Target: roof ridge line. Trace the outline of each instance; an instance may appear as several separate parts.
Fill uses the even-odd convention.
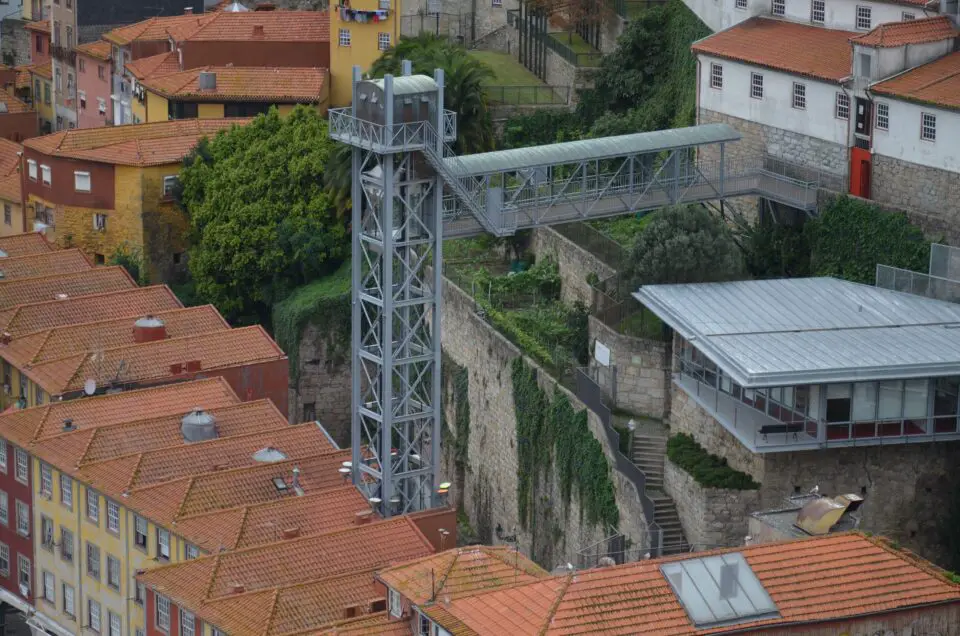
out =
[[[280,588],[276,586],[273,591],[273,597],[270,609],[267,615],[266,628],[263,632],[264,636],[265,636],[271,633],[271,628],[276,618],[276,615],[279,604],[279,598]]]
[[[564,596],[572,583],[576,573],[574,572],[567,576],[560,589],[555,599],[547,613],[544,623],[538,632],[538,636],[545,636]]]
[[[462,552],[460,548],[454,548],[456,551],[449,565],[436,582],[435,589],[432,590],[432,597],[429,602],[435,602],[437,594],[444,586],[447,579],[462,556]],[[436,554],[433,556],[442,556],[442,553]]]
[[[143,453],[139,453],[137,456],[137,460],[130,474],[130,476],[123,489],[125,491],[129,491],[133,486],[133,484],[137,477],[139,473],[143,458]]]
[[[100,427],[95,427],[92,429],[92,433],[84,446],[74,467],[75,470],[79,469],[83,463],[83,458],[87,455],[94,440],[98,435]]]
[[[45,329],[45,335],[41,343],[36,349],[31,357],[25,364],[26,366],[30,366],[34,364],[40,353],[41,353],[52,337],[53,328]],[[33,334],[27,334],[21,338],[29,337],[41,332],[36,332]]]
[[[236,550],[240,539],[242,536],[249,519],[251,505],[247,504],[241,509],[243,510],[240,523],[237,530],[236,535],[233,539],[233,543],[229,549],[232,550]],[[213,512],[217,514],[221,514],[227,510],[219,510]]]
[[[356,489],[352,484],[347,484],[313,492],[307,492],[295,499],[289,498],[270,500],[249,504],[249,503],[221,509],[187,515],[178,519],[179,522],[189,521],[202,517],[228,513],[234,511],[243,510],[248,512],[257,509],[275,506],[287,505],[295,501],[302,501],[309,498],[318,498],[350,489]]]

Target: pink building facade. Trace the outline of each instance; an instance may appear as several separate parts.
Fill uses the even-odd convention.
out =
[[[101,40],[76,47],[76,61],[77,95],[76,104],[78,128],[88,128],[111,125],[111,76],[112,70],[109,44]]]

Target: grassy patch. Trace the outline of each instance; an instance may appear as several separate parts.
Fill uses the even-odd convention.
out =
[[[485,81],[485,85],[502,86],[540,86],[545,85],[539,78],[514,59],[511,54],[499,51],[471,50],[470,55],[489,66],[494,73],[494,77]]]
[[[752,490],[759,489],[760,485],[750,475],[732,468],[728,465],[726,459],[709,453],[695,441],[692,436],[682,433],[678,433],[669,439],[667,445],[667,456],[675,464],[687,472],[699,484],[705,487],[738,490]]]
[[[647,226],[654,216],[655,212],[641,214],[637,214],[615,217],[591,222],[593,227],[628,250],[632,247],[636,237]]]
[[[574,52],[580,54],[594,54],[600,52],[596,49],[578,34],[575,32],[571,31],[569,32],[556,32],[550,33],[551,37],[568,47]]]

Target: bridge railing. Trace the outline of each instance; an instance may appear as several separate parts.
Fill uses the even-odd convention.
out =
[[[572,90],[571,86],[526,85],[487,86],[484,89],[488,102],[495,105],[565,105],[569,103]]]
[[[427,138],[428,130],[433,130],[432,123],[427,121],[405,122],[395,123],[389,126],[355,117],[349,107],[329,110],[329,134],[332,139],[361,147],[383,151],[422,150]],[[456,122],[456,112],[444,110],[443,123],[443,142],[451,142],[456,140],[457,131]]]

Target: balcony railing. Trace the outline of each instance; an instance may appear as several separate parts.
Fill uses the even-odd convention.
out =
[[[71,66],[75,65],[76,59],[76,53],[73,49],[58,45],[53,45],[50,49],[52,57]]]
[[[395,123],[389,126],[369,121],[353,116],[350,108],[342,108],[329,110],[329,126],[331,138],[347,143],[375,150],[414,150],[422,148],[428,136],[427,128],[433,129],[432,122],[423,121]],[[444,127],[444,142],[456,141],[456,113],[445,110],[443,119]]]

